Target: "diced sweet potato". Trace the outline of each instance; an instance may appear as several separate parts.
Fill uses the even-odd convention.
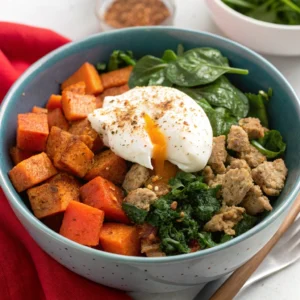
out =
[[[84,81],[80,81],[80,82],[73,84],[70,85],[66,87],[63,91],[64,92],[69,91],[74,93],[83,95],[85,94],[86,86],[85,82]]]
[[[47,109],[42,107],[36,106],[35,105],[32,109],[32,113],[46,113],[49,111]]]
[[[12,147],[10,150],[10,154],[13,161],[15,165],[16,165],[22,161],[30,157],[35,154],[34,152],[26,151],[22,150],[17,147]]]
[[[49,111],[47,116],[48,118],[48,125],[50,130],[52,126],[55,126],[60,128],[66,131],[68,130],[69,126],[68,122],[64,116],[62,111],[60,108],[58,108],[54,109]]]
[[[46,180],[51,177],[57,173],[57,171],[52,164],[51,160],[49,158],[46,153],[42,152],[42,153],[32,156],[16,165],[9,173],[9,176],[14,186],[19,193],[38,184]]]
[[[104,90],[114,87],[116,87],[124,85],[128,83],[131,72],[133,68],[132,66],[128,66],[124,68],[123,68],[113,71],[107,73],[103,73],[100,77],[103,85]]]
[[[139,256],[141,252],[140,251],[140,243],[136,227],[123,224],[113,223],[105,223],[102,227],[100,234],[100,243],[104,251],[123,255],[132,256]]]
[[[109,88],[105,90],[99,95],[96,98],[96,104],[97,108],[101,108],[102,106],[103,101],[106,96],[115,96],[120,95],[129,90],[129,88],[128,84],[126,84],[121,86]],[[98,97],[98,101],[97,99]]]
[[[80,189],[80,193],[82,201],[86,204],[102,210],[105,212],[105,216],[106,220],[111,220],[126,223],[130,222],[122,209],[122,204],[123,194],[121,189],[116,186],[111,182],[99,176],[98,176],[84,185]]]
[[[35,216],[38,218],[42,218],[65,211],[70,201],[79,201],[79,190],[80,184],[76,179],[71,176],[67,174],[61,173],[51,178],[48,182],[36,187],[31,188],[27,190],[27,192],[31,206]]]
[[[51,129],[47,143],[47,153],[52,160],[54,164],[58,169],[66,171],[71,173],[76,176],[83,177],[91,166],[93,160],[94,154],[78,137],[73,135],[68,132],[64,131],[54,125]]]
[[[65,150],[62,154],[60,160],[61,164],[65,167],[63,168],[67,170],[73,174],[79,177],[83,177],[87,172],[91,165],[93,161],[94,155],[92,151],[88,148],[86,144],[81,141],[77,139],[72,139],[68,144]]]
[[[104,212],[92,207],[76,201],[71,201],[68,206],[65,212],[61,228],[60,229],[60,234],[74,241],[83,245],[90,246],[97,246],[99,243],[99,237],[104,218]]]
[[[50,110],[58,108],[62,108],[61,100],[62,96],[61,95],[57,95],[53,94],[49,97],[46,107],[49,111]]]
[[[69,91],[65,92],[63,92],[62,99],[62,105],[64,114],[67,120],[72,121],[83,119],[87,117],[89,113],[93,112],[96,108],[96,100],[94,96],[90,95],[82,95],[73,93]]]
[[[103,86],[99,75],[95,67],[91,64],[86,62],[72,75],[66,80],[63,82],[61,86],[62,90],[73,84],[75,84],[82,81],[86,84],[86,94],[97,94],[102,92],[103,90]]]
[[[46,114],[29,113],[25,114],[18,114],[17,137],[17,147],[23,150],[31,151],[36,152],[44,151],[46,147],[46,143],[49,132],[48,125],[47,116]]]
[[[97,132],[92,128],[90,123],[88,119],[86,117],[85,119],[75,122],[73,122],[69,130],[70,134],[78,135],[83,142],[87,144],[90,149],[92,149],[93,152],[97,152],[101,150],[104,146],[102,140]]]
[[[98,176],[100,176],[116,184],[122,184],[124,180],[125,176],[127,172],[127,165],[125,160],[115,154],[111,150],[107,150],[95,155],[94,160],[92,166],[85,176],[84,179],[88,181]]]

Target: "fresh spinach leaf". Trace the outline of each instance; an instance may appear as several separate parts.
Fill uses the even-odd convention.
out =
[[[260,152],[270,159],[273,159],[281,155],[285,152],[286,146],[286,145],[283,141],[282,137],[279,131],[275,130],[266,131],[264,137],[257,140],[252,140],[251,142],[253,146],[257,148]]]
[[[167,67],[168,63],[161,59],[150,55],[148,55],[141,58],[136,64],[132,72],[128,83],[130,88],[133,88],[137,86],[160,85],[164,86],[168,86],[172,85],[169,80],[165,76],[164,69]]]
[[[268,98],[265,97],[266,93],[264,94],[261,92],[257,94],[257,95],[249,93],[245,93],[249,101],[249,111],[248,116],[258,118],[263,126],[268,128],[269,124],[268,123],[268,117],[267,112],[266,105]]]
[[[126,66],[130,65],[134,66],[136,63],[135,58],[134,60],[133,55],[132,51],[131,51],[114,50],[110,56],[108,64],[104,63],[98,63],[96,64],[96,68],[100,73],[112,71],[119,69]]]
[[[232,73],[246,75],[248,74],[248,70],[243,69],[231,68],[228,63],[228,59],[222,56],[221,52],[215,49],[209,48],[196,48],[190,50],[186,52],[175,61],[169,63],[166,69],[166,76],[172,83],[182,87],[195,87],[195,86],[208,84],[216,80],[222,75],[226,73]]]
[[[123,202],[122,204],[122,208],[127,216],[132,222],[136,224],[140,224],[144,223],[146,217],[148,212],[145,210],[139,208],[129,203]]]
[[[176,61],[177,60],[177,56],[173,50],[165,50],[163,55],[162,60],[168,63],[172,61]]]
[[[206,86],[194,88],[179,88],[180,90],[189,95],[194,99],[200,99],[204,98],[211,106],[216,107],[223,107],[227,109],[232,115],[240,119],[246,117],[248,113],[249,109],[249,103],[248,99],[241,91],[231,84],[229,80],[224,76],[222,76],[214,82]]]
[[[182,56],[184,53],[184,48],[182,44],[178,44],[177,49],[177,56]]]
[[[249,230],[257,224],[258,218],[254,216],[251,216],[245,213],[243,215],[243,219],[234,227],[235,233],[236,231],[236,236],[238,236],[244,233]]]

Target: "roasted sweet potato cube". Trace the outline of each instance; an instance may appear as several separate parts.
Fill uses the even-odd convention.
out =
[[[67,131],[69,127],[69,124],[60,108],[57,108],[49,111],[47,116],[48,118],[48,124],[50,130],[52,126],[55,126]]]
[[[34,152],[26,151],[22,150],[17,147],[12,147],[10,150],[10,154],[13,161],[15,165],[16,165],[22,161],[36,154]]]
[[[48,126],[47,115],[45,114],[29,113],[24,114],[18,114],[17,137],[17,147],[23,150],[38,152],[44,151],[46,147],[46,143],[49,132]]]
[[[67,79],[63,82],[61,86],[62,90],[66,89],[69,85],[75,84],[82,81],[85,82],[86,86],[86,94],[97,94],[102,92],[103,90],[103,86],[99,75],[95,67],[91,64],[86,62],[73,74]]]
[[[46,107],[49,111],[50,110],[58,108],[62,108],[62,105],[61,100],[62,96],[61,95],[57,95],[53,94],[49,97]]]
[[[124,224],[112,223],[105,223],[102,227],[100,234],[100,243],[104,251],[123,255],[132,256],[139,256],[141,252],[140,244],[140,240],[139,240],[137,228],[133,226],[129,226]]]
[[[67,120],[72,121],[83,119],[87,117],[89,113],[93,112],[96,108],[96,100],[94,96],[90,95],[82,95],[73,93],[69,91],[65,91],[67,92],[63,92],[62,99],[62,106],[64,114]]]
[[[121,189],[113,184],[113,183],[99,176],[98,176],[84,185],[80,189],[80,193],[82,201],[86,204],[102,210],[105,212],[105,220],[111,220],[116,221],[124,223],[130,223],[122,208],[123,193]]]
[[[90,246],[97,246],[99,243],[99,237],[104,218],[104,212],[100,210],[76,201],[71,201],[68,206],[65,212],[60,232],[61,235],[83,245]]]
[[[62,154],[60,159],[60,163],[64,166],[64,169],[79,177],[83,177],[87,172],[93,162],[94,154],[87,146],[87,145],[78,139],[72,139],[68,144],[65,150]]]
[[[101,108],[103,103],[104,98],[107,96],[115,96],[120,95],[129,90],[129,88],[128,84],[127,84],[120,86],[116,87],[112,87],[105,90],[99,95],[96,98],[96,104],[97,108]]]
[[[55,176],[46,183],[39,186],[28,189],[27,192],[31,206],[35,216],[38,218],[42,218],[65,211],[70,201],[79,201],[79,189],[80,185],[78,181],[70,175],[61,173]]]
[[[47,109],[42,107],[36,106],[35,105],[32,109],[32,113],[46,113],[49,111]]]
[[[123,68],[113,71],[105,73],[104,73],[100,76],[103,86],[104,90],[114,87],[116,87],[124,85],[128,83],[131,72],[133,68],[132,66],[128,66],[124,68]]]
[[[61,170],[65,170],[64,166],[60,162],[62,154],[65,150],[72,139],[73,136],[69,133],[55,126],[52,126],[50,132],[47,142],[46,151],[48,155],[53,161],[54,165]]]
[[[65,88],[64,88],[63,92],[69,91],[74,93],[84,95],[86,90],[86,85],[84,81],[81,81],[70,85]]]
[[[98,176],[100,176],[116,184],[122,184],[124,180],[125,176],[127,172],[127,165],[125,160],[115,154],[111,150],[107,150],[95,155],[94,160],[92,166],[85,176],[84,179],[88,181]]]
[[[49,158],[46,153],[42,152],[42,153],[32,156],[16,165],[9,173],[9,176],[14,186],[19,193],[38,184],[46,180],[55,175],[57,171]]]
[[[79,121],[73,122],[69,130],[70,133],[76,135],[80,136],[80,138],[83,142],[87,144],[90,149],[92,149],[93,152],[97,152],[101,150],[104,146],[104,145],[98,133],[92,128],[90,123],[88,119],[86,118],[84,119]]]

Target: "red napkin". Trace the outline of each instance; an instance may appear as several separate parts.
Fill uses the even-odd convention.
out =
[[[24,300],[31,299],[38,300],[42,299],[53,300],[63,300],[68,299],[77,300],[84,300],[103,299],[107,300],[124,299],[131,299],[125,293],[102,286],[92,282],[70,271],[54,260],[43,251],[28,234],[15,216],[0,188],[0,300]],[[0,22],[0,103],[9,88],[22,72],[31,64],[50,51],[70,41],[69,40],[49,30],[11,23]]]

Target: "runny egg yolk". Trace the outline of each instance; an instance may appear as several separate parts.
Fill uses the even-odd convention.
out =
[[[166,138],[152,118],[147,114],[144,115],[145,125],[145,129],[149,136],[153,146],[152,158],[154,167],[154,171],[156,175],[162,175],[164,170],[164,163],[166,159],[167,153],[167,145]]]

